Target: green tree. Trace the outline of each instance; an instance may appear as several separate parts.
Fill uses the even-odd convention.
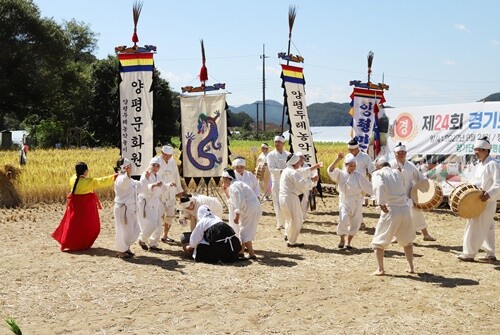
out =
[[[154,132],[153,141],[155,145],[170,143],[172,143],[172,137],[178,137],[180,133],[179,126],[180,105],[179,104],[179,93],[174,92],[170,89],[168,81],[160,77],[161,73],[155,69],[153,81],[154,99],[153,114]]]
[[[68,41],[62,29],[52,19],[41,19],[38,7],[29,0],[2,0],[0,4],[0,39],[2,43],[2,55],[0,59],[0,126],[4,127],[4,116],[10,112],[15,113],[19,121],[23,120],[30,114],[35,113],[42,115],[49,113],[57,99],[56,89],[61,86],[61,78],[58,71],[65,63]]]
[[[91,77],[90,81],[91,95],[89,107],[83,117],[84,127],[88,136],[89,145],[108,146],[120,146],[119,107],[119,91],[118,87],[120,78],[118,71],[118,61],[116,57],[109,55],[107,59],[95,61],[91,68]]]
[[[90,26],[83,22],[78,22],[74,19],[68,21],[64,21],[63,27],[66,35],[69,40],[69,47],[71,55],[75,63],[82,62],[80,63],[90,64],[97,60],[93,53],[97,50],[97,34],[91,31]]]

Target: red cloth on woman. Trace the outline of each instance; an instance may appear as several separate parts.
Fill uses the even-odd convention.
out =
[[[52,234],[52,237],[61,244],[61,250],[68,250],[73,251],[90,249],[100,232],[100,221],[98,211],[101,207],[98,197],[95,193],[81,194],[83,195],[69,194],[65,213],[59,225]]]

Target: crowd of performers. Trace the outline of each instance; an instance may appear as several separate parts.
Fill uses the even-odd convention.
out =
[[[276,221],[276,228],[284,231],[284,238],[287,248],[304,247],[298,238],[306,217],[309,192],[317,185],[320,163],[309,166],[300,152],[290,153],[284,150],[285,137],[275,136],[273,151],[265,142],[261,147],[262,152],[257,160],[255,174],[247,171],[245,159],[240,157],[233,160],[232,167],[224,170],[222,177],[223,196],[227,201],[229,214],[227,223],[222,220],[223,206],[217,197],[189,194],[182,189],[177,164],[173,158],[174,150],[170,145],[163,146],[160,155],[151,159],[149,166],[137,182],[131,175],[131,162],[123,157],[117,161],[114,174],[99,178],[88,177],[89,169],[85,163],[78,163],[75,168],[76,172],[70,179],[71,192],[63,219],[52,235],[61,244],[61,250],[85,250],[92,246],[100,231],[99,209],[100,205],[93,189],[114,185],[115,194],[114,207],[116,250],[119,258],[129,258],[135,256],[130,247],[136,242],[143,250],[157,251],[161,249],[159,242],[176,243],[168,234],[177,214],[176,207],[178,198],[181,206],[180,223],[189,222],[191,231],[182,235],[180,241],[185,252],[197,261],[212,263],[225,263],[245,259],[257,260],[253,245],[262,212],[261,201],[272,200]],[[384,250],[395,241],[403,248],[407,262],[407,272],[414,273],[412,244],[418,231],[422,231],[423,241],[435,241],[428,231],[428,226],[421,210],[414,206],[410,196],[412,187],[426,177],[406,158],[407,148],[401,143],[394,148],[394,160],[382,155],[373,162],[359,147],[354,139],[348,143],[348,154],[340,153],[327,169],[328,174],[336,184],[339,193],[338,248],[353,249],[353,238],[363,226],[362,208],[366,196],[372,196],[381,211],[371,244],[377,263],[376,275],[384,275]],[[463,251],[457,258],[462,261],[474,261],[481,247],[485,252],[484,261],[496,261],[495,251],[494,218],[500,194],[500,163],[490,156],[491,144],[484,138],[474,142],[474,152],[478,160],[475,184],[483,191],[480,200],[486,203],[485,209],[478,217],[467,220],[463,240]],[[343,159],[342,169],[336,168]]]

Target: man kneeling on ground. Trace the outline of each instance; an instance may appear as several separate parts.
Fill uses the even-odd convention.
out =
[[[220,262],[224,263],[238,261],[238,254],[241,249],[241,243],[234,231],[230,226],[224,223],[220,217],[214,215],[208,206],[204,205],[198,209],[198,222],[192,233],[185,233],[181,240],[183,247],[185,253],[194,257],[195,261],[215,264]]]

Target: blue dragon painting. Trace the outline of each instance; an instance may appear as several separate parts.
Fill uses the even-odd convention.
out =
[[[192,148],[192,143],[196,136],[193,132],[189,132],[185,135],[187,140],[186,147],[186,153],[189,160],[193,166],[200,170],[207,171],[222,163],[222,157],[218,157],[211,151],[220,151],[222,148],[222,142],[217,142],[219,135],[219,133],[216,122],[220,115],[220,111],[216,111],[214,117],[210,117],[205,113],[201,113],[198,118],[197,130],[198,129],[197,135],[202,135],[207,131],[207,135],[201,140],[197,146],[197,158],[193,156]],[[200,163],[200,158],[204,159],[209,162],[205,165]]]

